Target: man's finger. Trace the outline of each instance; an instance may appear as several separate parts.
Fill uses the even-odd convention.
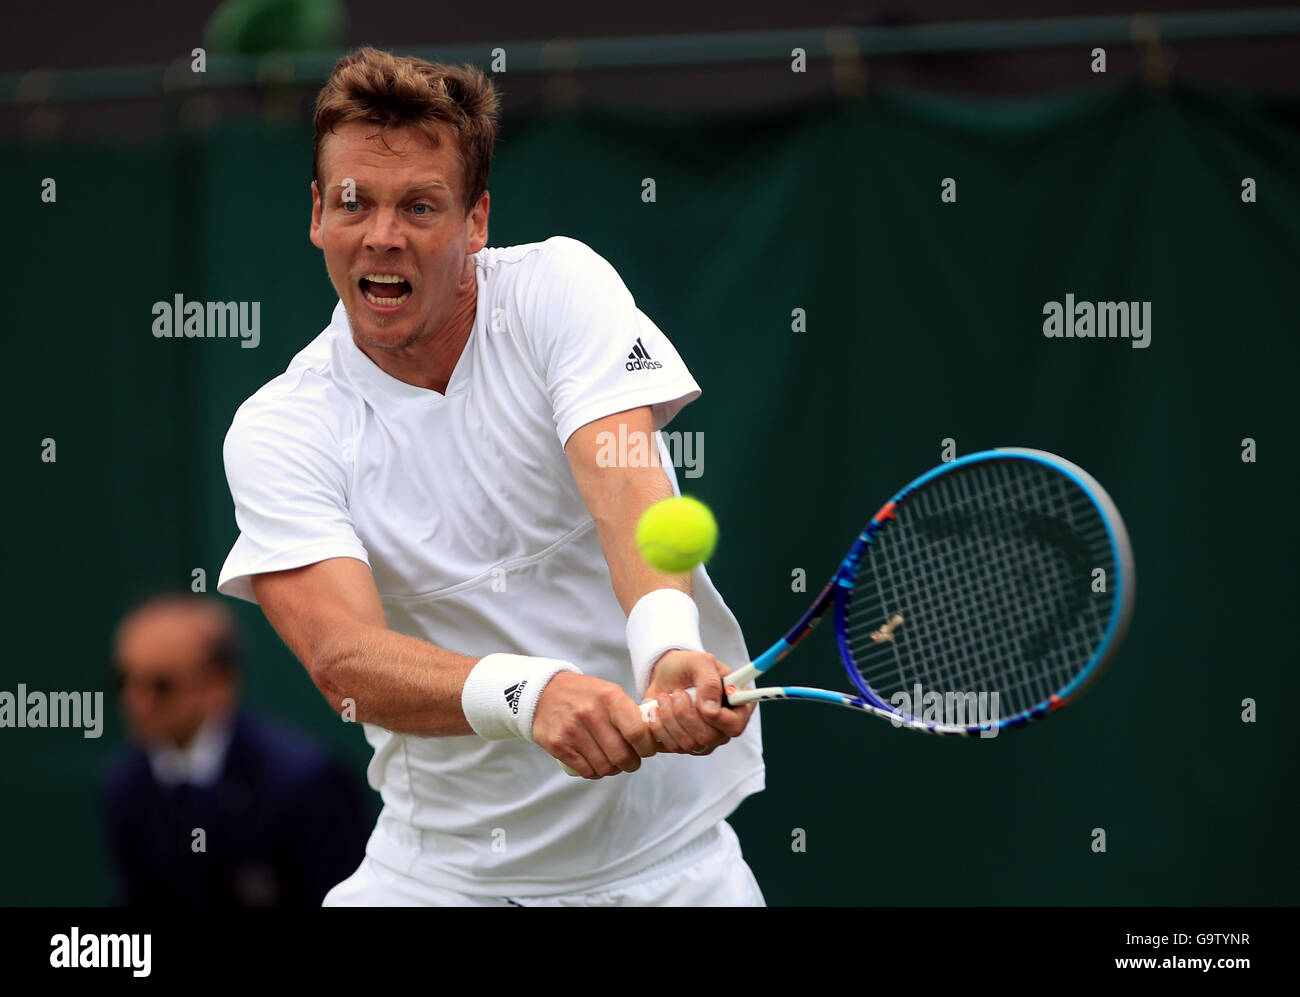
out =
[[[608,720],[593,728],[588,728],[606,757],[615,768],[624,772],[633,772],[640,768],[642,758],[612,721]]]
[[[716,725],[720,710],[711,716],[704,713],[698,690],[694,704],[684,691],[674,694],[674,711],[681,728],[693,742],[688,748],[717,746],[726,738]]]
[[[664,712],[670,708],[666,705],[668,701],[666,696],[655,701],[656,708],[649,723],[649,728],[660,752],[676,753],[679,749],[673,736],[666,728],[664,721]]]
[[[651,727],[647,725],[640,708],[630,699],[625,698],[611,706],[611,718],[616,728],[625,740],[637,753],[640,757],[650,757],[660,751],[660,745],[656,742]]]
[[[684,726],[683,719],[685,714],[697,715],[689,697],[683,690],[666,693],[659,699],[658,723],[663,733],[663,743],[675,752],[685,752],[697,747],[699,743],[690,734]]]
[[[745,729],[752,715],[755,705],[751,703],[735,707],[724,708],[719,714],[715,721],[715,726],[730,738],[738,737]]]
[[[570,766],[579,772],[585,778],[593,778],[598,779],[615,773],[619,768],[610,759],[598,740],[586,728],[582,728],[574,734],[571,748],[579,753],[593,771],[593,776],[586,776],[581,767],[570,762]]]
[[[703,658],[692,669],[692,683],[696,689],[696,703],[701,713],[709,720],[716,718],[722,707],[721,702],[723,686],[715,658]]]

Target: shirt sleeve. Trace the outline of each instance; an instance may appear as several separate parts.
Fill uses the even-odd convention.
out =
[[[300,567],[334,557],[353,557],[369,565],[367,553],[356,533],[347,502],[348,476],[341,444],[327,426],[288,399],[249,401],[238,411],[224,443],[224,462],[240,534],[222,568],[218,584],[220,593],[256,602],[250,579],[257,574]]]
[[[614,268],[596,252],[577,240],[557,236],[547,241],[542,264],[530,287],[530,334],[538,351],[561,445],[581,426],[608,415],[633,408],[652,406],[655,429],[661,429],[687,404],[702,393],[669,339],[635,304],[634,299]]]

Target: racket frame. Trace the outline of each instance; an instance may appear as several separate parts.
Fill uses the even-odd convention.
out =
[[[1075,464],[1049,452],[1019,447],[1002,447],[969,454],[931,469],[898,491],[865,526],[831,578],[809,608],[789,630],[760,656],[724,679],[724,700],[728,706],[779,699],[800,699],[830,703],[880,716],[897,726],[951,736],[992,736],[999,730],[1029,723],[1074,701],[1094,685],[1112,661],[1126,635],[1131,620],[1135,596],[1135,570],[1130,541],[1117,507],[1096,479]],[[847,621],[854,581],[874,539],[894,519],[896,509],[918,490],[938,478],[971,465],[1008,459],[1023,459],[1045,465],[1067,476],[1092,502],[1106,528],[1115,571],[1108,581],[1117,587],[1105,633],[1092,658],[1065,688],[1036,706],[990,724],[962,726],[926,721],[898,712],[865,683],[854,663],[847,635]],[[767,687],[750,690],[741,689],[772,668],[816,627],[833,606],[837,644],[843,665],[860,696],[805,687]]]

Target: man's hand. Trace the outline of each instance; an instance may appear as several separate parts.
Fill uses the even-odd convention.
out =
[[[642,758],[655,754],[658,748],[637,704],[616,684],[603,679],[562,671],[548,682],[538,702],[532,729],[533,741],[584,778],[595,779],[623,772],[633,772],[640,768]]]
[[[744,732],[754,708],[753,703],[730,709],[721,706],[723,677],[735,671],[708,653],[676,650],[665,653],[656,663],[646,697],[658,703],[657,717],[651,729],[660,751],[675,753],[709,754],[712,750]],[[698,690],[694,705],[685,690],[693,686]]]

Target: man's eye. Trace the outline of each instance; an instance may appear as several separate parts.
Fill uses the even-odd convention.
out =
[[[412,211],[418,215],[422,216],[431,215],[434,211],[433,206],[425,202],[418,202],[412,206]]]
[[[351,213],[355,213],[360,210],[359,202],[352,200],[342,202],[345,212]]]

